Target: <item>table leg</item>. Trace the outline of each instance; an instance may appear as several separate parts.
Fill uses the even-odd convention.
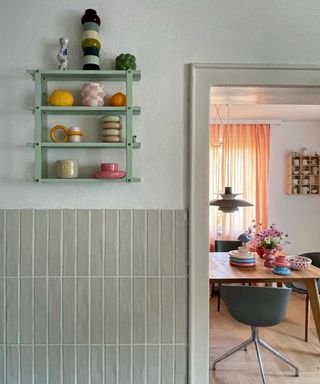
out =
[[[311,308],[315,324],[318,336],[320,343],[320,306],[318,288],[316,279],[306,279],[305,282],[307,289]]]

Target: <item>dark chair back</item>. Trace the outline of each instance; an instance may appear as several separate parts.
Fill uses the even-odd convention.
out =
[[[215,251],[218,252],[228,252],[233,250],[237,250],[238,247],[243,245],[242,244],[240,241],[234,240],[215,240]]]
[[[309,253],[304,253],[299,256],[301,256],[310,258],[312,261],[312,265],[314,265],[316,267],[320,268],[320,252],[307,252]],[[294,289],[293,290],[299,293],[307,293],[307,290],[305,284],[300,282],[293,282],[289,284],[286,286],[290,286]],[[320,291],[320,279],[318,279],[317,282],[319,293]]]
[[[221,286],[221,295],[231,315],[238,321],[251,326],[262,327],[266,327],[275,325],[281,322],[285,316],[290,295],[292,290],[288,288],[263,287],[241,286],[226,286]]]

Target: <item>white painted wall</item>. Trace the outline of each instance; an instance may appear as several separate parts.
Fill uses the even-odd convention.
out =
[[[254,0],[202,0],[196,1],[184,0],[94,1],[89,3],[84,0],[27,1],[11,0],[1,4],[0,20],[2,51],[0,66],[0,198],[0,208],[182,208],[186,205],[187,147],[187,62],[265,63],[320,64],[320,52],[317,48],[320,32],[318,16],[320,11],[320,1],[281,0],[258,1]],[[136,55],[139,67],[142,71],[142,81],[136,85],[136,99],[143,111],[135,130],[143,146],[136,156],[136,175],[142,178],[142,183],[131,185],[122,184],[88,185],[37,185],[32,183],[33,154],[31,149],[25,147],[25,143],[33,140],[33,116],[24,109],[33,103],[33,83],[25,73],[25,69],[40,68],[56,68],[57,41],[60,36],[67,36],[71,39],[70,58],[70,68],[81,68],[81,33],[80,18],[87,7],[95,7],[102,20],[101,35],[103,46],[101,55],[103,68],[112,68],[113,59],[121,52],[131,52]],[[109,153],[105,156],[89,156],[89,161],[112,160]]]
[[[316,151],[320,154],[320,123],[292,122],[283,122],[279,125],[272,126],[271,131],[271,147],[269,179],[269,222],[278,224],[279,228],[285,232],[288,232],[291,243],[285,246],[285,251],[291,254],[298,254],[304,252],[320,250],[319,222],[320,218],[320,196],[306,195],[285,195],[286,166],[286,155],[294,151],[298,151],[305,146],[311,153]]]

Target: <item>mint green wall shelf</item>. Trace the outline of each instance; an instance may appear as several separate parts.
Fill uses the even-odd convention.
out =
[[[83,70],[68,70],[64,71],[56,70],[31,70],[27,71],[32,77],[35,83],[35,104],[33,111],[35,118],[35,140],[32,144],[35,152],[34,173],[34,181],[48,183],[90,183],[95,182],[99,183],[114,182],[137,182],[141,180],[133,176],[133,149],[139,149],[141,144],[132,141],[133,135],[133,116],[140,114],[141,108],[133,105],[133,81],[140,81],[141,75],[140,71],[134,71],[130,70],[126,71],[110,70],[93,71]],[[70,149],[74,148],[101,149],[121,149],[125,151],[126,157],[126,177],[122,179],[99,179],[93,178],[61,179],[48,176],[48,171],[47,150]],[[101,115],[125,115],[126,123],[126,134],[125,142],[119,143],[90,142],[70,143],[54,143],[49,141],[48,136],[48,132],[47,119],[48,115]],[[86,82],[90,81],[109,82],[126,82],[127,107],[112,107],[108,106],[98,107],[77,106],[67,107],[47,106],[48,81],[81,81]],[[99,164],[96,165],[98,170]]]

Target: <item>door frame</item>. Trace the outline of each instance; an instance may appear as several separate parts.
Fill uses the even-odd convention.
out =
[[[320,87],[320,66],[310,65],[260,65],[238,64],[204,64],[194,63],[190,65],[189,82],[189,157],[188,204],[190,214],[189,219],[189,261],[190,265],[189,298],[189,384],[208,384],[209,377],[208,373],[209,355],[209,308],[208,269],[209,183],[209,119],[210,113],[209,106],[210,87],[215,86],[255,86],[278,87]]]

